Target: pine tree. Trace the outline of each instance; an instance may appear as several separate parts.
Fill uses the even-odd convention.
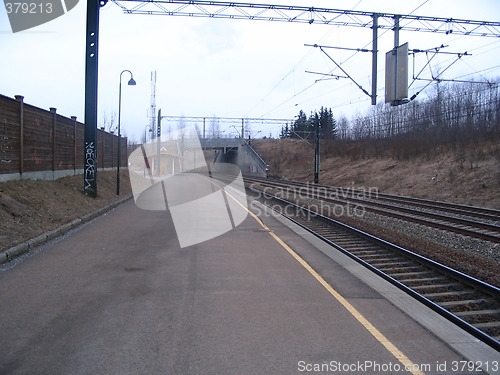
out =
[[[287,122],[284,127],[282,127],[279,137],[281,138],[279,139],[289,139],[290,137],[290,130]]]
[[[301,138],[305,136],[303,132],[307,131],[307,124],[308,122],[306,114],[301,110],[300,110],[299,114],[294,122],[290,131],[290,138],[299,138],[299,134]]]
[[[333,139],[336,137],[337,129],[336,121],[333,115],[331,108],[329,109],[321,107],[319,115],[320,126],[321,136],[322,139]]]

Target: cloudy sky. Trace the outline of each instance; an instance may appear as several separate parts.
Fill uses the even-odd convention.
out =
[[[335,66],[322,52],[303,44],[316,44],[356,48],[371,48],[371,29],[273,22],[123,14],[116,4],[109,2],[101,11],[99,77],[99,125],[117,113],[119,78],[121,70],[130,69],[138,86],[126,86],[129,75],[123,74],[122,103],[122,131],[131,138],[139,139],[148,123],[151,89],[151,71],[157,71],[156,103],[164,115],[276,118],[293,118],[301,109],[308,113],[323,106],[332,108],[336,117],[344,114],[348,117],[368,111],[371,101],[348,79],[315,81],[321,77],[304,71],[330,72]],[[85,33],[86,2],[81,0],[74,9],[53,21],[29,30],[12,34],[5,8],[0,8],[0,93],[7,96],[24,95],[27,103],[43,108],[56,107],[59,113],[68,116],[75,115],[83,122],[84,103]],[[417,9],[413,14],[440,17],[500,21],[500,2],[496,0],[417,0],[394,1],[372,0],[269,0],[268,3],[407,14]],[[449,52],[471,52],[472,56],[463,57],[444,74],[442,78],[490,80],[500,76],[500,38],[487,38],[408,32],[401,32],[400,43],[409,42],[410,48],[428,49],[445,43]],[[371,54],[340,50],[328,50],[329,54],[362,86],[370,92],[371,78]],[[393,47],[393,33],[379,31],[379,59],[378,100],[383,102],[384,84],[384,53]],[[252,136],[277,135],[280,126],[253,123]],[[445,68],[457,57],[450,55],[441,55],[432,61],[433,73]],[[414,60],[418,70],[427,60],[423,55]],[[410,96],[426,83],[418,82],[411,87]],[[413,60],[410,60],[410,78],[412,73]],[[423,76],[431,77],[428,68]],[[225,133],[235,132],[233,128],[228,128]],[[335,74],[344,74],[336,69]]]

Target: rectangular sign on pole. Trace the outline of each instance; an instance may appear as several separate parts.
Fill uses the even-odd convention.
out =
[[[408,43],[406,43],[386,53],[385,85],[385,102],[394,105],[403,104],[407,102],[408,94]]]

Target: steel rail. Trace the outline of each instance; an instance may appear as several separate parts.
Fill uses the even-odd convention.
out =
[[[423,207],[435,210],[440,210],[465,216],[481,218],[492,221],[500,221],[500,210],[483,207],[472,206],[453,203],[406,196],[376,192],[376,198],[370,198],[374,200],[384,200],[419,207]],[[358,189],[339,187],[335,187],[327,185],[306,183],[297,181],[286,181],[286,184],[296,186],[313,187],[317,187],[340,191],[342,196],[357,194],[358,197],[361,193],[366,195],[366,191]],[[283,183],[284,180],[259,178],[253,177],[254,180],[263,182],[274,181]]]
[[[337,195],[337,199],[331,198],[327,196],[320,196],[317,191],[314,191],[315,185],[310,185],[306,193],[309,198],[321,200],[326,202],[344,205],[348,202],[352,202],[361,203],[366,211],[374,213],[420,224],[472,237],[479,238],[491,242],[500,243],[500,226],[488,224],[470,220],[457,218],[445,215],[419,211],[414,209],[390,205],[382,203],[351,197]],[[264,181],[259,181],[260,184],[266,185],[272,188],[277,183],[271,183]],[[286,184],[278,184],[286,189],[293,190],[293,186]],[[478,228],[487,232],[478,231]],[[395,211],[403,212],[404,214],[399,213]],[[460,225],[450,225],[450,223]]]

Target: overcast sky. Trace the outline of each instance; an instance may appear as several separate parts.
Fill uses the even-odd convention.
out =
[[[316,81],[320,77],[304,71],[329,72],[335,65],[317,49],[303,46],[306,44],[317,44],[355,48],[371,48],[371,29],[290,23],[123,14],[119,7],[110,2],[101,10],[99,62],[99,124],[102,125],[105,113],[109,119],[118,109],[119,73],[126,68],[132,71],[138,86],[127,86],[128,74],[123,74],[122,101],[122,132],[138,141],[148,122],[151,90],[151,71],[157,71],[156,103],[164,115],[284,118],[293,118],[301,109],[308,113],[323,106],[332,108],[336,117],[343,115],[350,116],[368,111],[371,100],[347,79]],[[12,34],[5,8],[0,8],[0,93],[7,96],[24,95],[27,103],[43,108],[56,107],[59,113],[66,116],[76,115],[83,123],[84,101],[85,31],[86,2],[81,0],[74,9],[53,21],[29,30]],[[407,14],[418,8],[413,14],[440,17],[500,21],[500,0],[413,0],[398,1],[366,0],[269,0],[268,3]],[[463,57],[444,74],[443,78],[489,80],[500,76],[500,38],[485,38],[411,32],[401,32],[400,43],[409,42],[410,48],[424,49],[446,44],[449,52],[470,52],[473,56]],[[359,53],[349,59],[353,51],[327,50],[333,58],[369,92],[371,83],[371,57],[369,53]],[[384,101],[384,53],[392,48],[394,33],[379,31],[379,58],[378,101]],[[252,124],[253,136],[278,135],[279,126]],[[456,57],[441,54],[432,65],[433,72],[447,67]],[[420,82],[410,88],[410,95],[426,83]],[[414,61],[418,67],[426,63],[424,55]],[[410,59],[410,79],[413,63]],[[423,77],[430,76],[427,69]]]

